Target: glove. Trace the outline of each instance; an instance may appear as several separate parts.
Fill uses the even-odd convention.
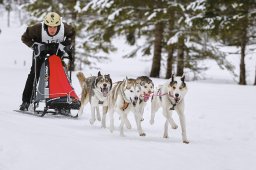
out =
[[[58,48],[58,43],[48,43],[47,45],[46,43],[46,48],[47,54],[51,55],[56,54],[57,54]]]
[[[67,53],[70,60],[72,61],[73,59],[73,54],[72,56],[73,52],[72,54],[73,50],[73,46],[71,45],[69,45],[64,48],[64,49],[66,53]]]
[[[72,45],[64,46],[64,45],[60,43],[59,46],[59,50],[64,53],[62,54],[65,55],[65,52],[69,57],[71,60],[72,58],[72,52],[73,50]]]
[[[45,44],[43,44],[35,42],[32,46],[32,48],[34,52],[34,56],[37,57],[40,55],[42,51],[46,50],[46,48]]]
[[[73,50],[73,49],[72,45],[67,45],[69,46],[65,46],[64,49],[66,53],[71,54]]]

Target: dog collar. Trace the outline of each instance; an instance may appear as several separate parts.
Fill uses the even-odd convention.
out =
[[[129,105],[130,104],[124,101],[123,106],[121,108],[124,112],[125,108],[126,110],[127,108]]]

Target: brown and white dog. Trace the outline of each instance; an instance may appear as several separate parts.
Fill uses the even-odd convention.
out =
[[[172,114],[173,110],[175,110],[178,114],[180,122],[182,133],[182,137],[183,143],[184,143],[188,144],[189,142],[187,138],[186,131],[185,117],[184,110],[184,98],[188,90],[185,81],[185,76],[179,77],[175,77],[173,74],[172,77],[163,85],[159,86],[159,87],[152,98],[151,111],[151,118],[150,123],[153,125],[154,121],[155,114],[161,106],[163,110],[163,114],[166,119],[165,124],[164,133],[163,137],[168,139],[168,125],[170,124],[173,129],[177,129],[178,128],[177,124],[173,121]]]
[[[82,88],[81,105],[78,115],[79,117],[82,115],[84,107],[88,102],[90,102],[91,108],[91,115],[90,122],[92,125],[95,121],[95,109],[97,113],[97,120],[100,122],[101,118],[99,110],[99,106],[103,106],[102,127],[106,128],[106,115],[108,108],[108,99],[109,91],[111,90],[112,86],[112,79],[111,79],[109,74],[107,75],[103,75],[99,72],[98,71],[98,76],[93,76],[86,78],[82,72],[78,72],[77,75],[79,81]]]
[[[109,111],[108,111],[110,118],[110,131],[113,132],[114,128],[114,113],[115,111],[119,113],[121,121],[120,126],[120,135],[124,137],[124,124],[129,130],[131,127],[131,125],[127,117],[128,113],[134,109],[135,108],[139,98],[140,92],[140,86],[137,84],[135,79],[129,79],[126,77],[127,78],[122,81],[120,81],[114,84],[109,96]]]
[[[140,87],[140,91],[139,100],[136,105],[136,106],[133,110],[136,123],[138,132],[140,136],[145,136],[146,134],[143,130],[140,122],[144,120],[143,116],[145,105],[146,107],[147,102],[150,98],[153,93],[154,89],[154,85],[152,80],[149,77],[145,76],[141,76],[136,78],[136,82]]]

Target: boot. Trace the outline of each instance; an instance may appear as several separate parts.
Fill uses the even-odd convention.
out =
[[[27,111],[29,106],[29,103],[27,102],[23,102],[20,106],[19,110],[23,111]]]

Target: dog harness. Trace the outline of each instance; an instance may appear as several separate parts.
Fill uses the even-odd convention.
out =
[[[124,101],[123,106],[121,108],[124,112],[125,108],[126,110],[127,108],[129,105],[130,104]]]
[[[175,107],[177,103],[172,103],[171,98],[172,97],[173,99],[173,97],[171,94],[167,93],[163,93],[162,95],[161,90],[162,89],[158,89],[157,94],[153,96],[159,96],[160,101],[162,101],[162,96],[167,95],[169,96],[167,97],[168,101],[171,103],[172,107],[168,110],[175,110]]]
[[[124,111],[126,108],[127,110],[127,106],[128,107],[130,102],[126,97],[123,90],[121,90],[121,94],[124,100],[123,106],[120,108]]]

